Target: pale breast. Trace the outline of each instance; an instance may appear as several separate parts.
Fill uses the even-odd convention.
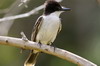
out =
[[[37,40],[42,43],[44,44],[48,44],[54,41],[56,37],[60,24],[60,20],[59,17],[53,16],[54,17],[50,16],[49,16],[47,17],[43,17],[43,22],[39,31],[37,35]]]

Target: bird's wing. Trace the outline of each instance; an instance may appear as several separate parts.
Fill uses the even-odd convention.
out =
[[[35,42],[36,42],[36,37],[39,30],[43,22],[43,17],[41,15],[37,20],[34,26],[33,27],[32,35],[31,36],[31,40]]]
[[[62,27],[62,25],[60,21],[59,30],[58,28],[58,33],[61,31]]]

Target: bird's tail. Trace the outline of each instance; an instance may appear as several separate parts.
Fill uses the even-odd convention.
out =
[[[36,61],[38,56],[40,52],[34,53],[30,52],[29,56],[26,61],[25,60],[24,66],[35,66]]]

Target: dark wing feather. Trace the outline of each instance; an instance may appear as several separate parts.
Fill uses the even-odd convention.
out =
[[[62,27],[62,25],[60,21],[59,30],[58,28],[58,33],[61,31]]]
[[[33,27],[32,35],[31,36],[31,40],[35,42],[36,42],[36,37],[39,30],[43,21],[43,17],[41,15],[37,20],[34,26]]]

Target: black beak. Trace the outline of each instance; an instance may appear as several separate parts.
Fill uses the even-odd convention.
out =
[[[62,11],[71,11],[71,8],[68,8],[62,7]]]

